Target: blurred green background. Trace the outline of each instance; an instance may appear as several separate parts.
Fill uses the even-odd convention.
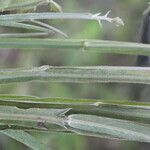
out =
[[[148,0],[73,0],[56,0],[63,8],[63,12],[79,12],[100,13],[105,14],[108,10],[112,10],[110,16],[115,17],[117,16],[122,18],[125,23],[125,27],[116,27],[115,25],[103,22],[103,26],[101,29],[98,23],[94,21],[69,20],[69,21],[62,20],[56,21],[49,21],[50,24],[60,29],[68,34],[70,38],[89,39],[95,39],[112,40],[123,41],[138,42],[140,37],[140,29],[144,10],[147,6]],[[0,68],[4,68],[25,67],[46,65],[65,66],[96,66],[100,65],[123,66],[135,66],[136,56],[118,55],[92,53],[88,53],[83,51],[59,50],[55,49],[51,50],[46,49],[29,51],[24,51],[5,49],[0,49]],[[109,100],[141,100],[141,99],[135,99],[135,94],[134,87],[137,85],[123,84],[80,84],[35,82],[31,82],[29,83],[24,83],[4,85],[0,85],[0,93],[3,94],[32,95],[43,97],[59,97],[82,98],[95,98]],[[142,144],[134,142],[127,142],[112,140],[106,140],[98,138],[78,136],[71,134],[52,133],[42,134],[44,133],[36,134],[34,133],[37,139],[50,146],[55,150],[129,150],[148,150],[150,146],[149,144]],[[0,134],[0,150],[6,150],[27,149],[26,147]],[[1,32],[14,31],[16,29],[6,29],[0,28]],[[39,11],[46,11],[49,9],[45,7],[41,7],[36,10]],[[142,100],[148,100],[149,97],[145,96]],[[49,38],[59,38],[57,35]]]

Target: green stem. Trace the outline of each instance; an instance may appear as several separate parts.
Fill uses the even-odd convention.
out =
[[[66,49],[73,50],[81,50],[84,52],[89,51],[87,52],[92,52],[107,53],[122,54],[141,55],[145,55],[149,56],[150,54],[150,45],[144,44],[134,43],[122,42],[110,41],[92,40],[87,40],[65,39],[28,39],[12,38],[14,39],[8,38],[0,38],[0,47],[3,48],[17,48],[25,50],[34,49],[42,50],[45,48],[51,49],[55,49],[66,50]]]
[[[98,14],[84,13],[56,13],[47,12],[43,13],[25,13],[15,14],[1,15],[0,18],[0,22],[3,21],[14,21],[18,22],[34,20],[52,19],[68,19],[75,20],[73,19],[78,20],[76,19],[83,20],[94,20],[99,21],[97,20],[101,21],[103,20],[107,21],[111,21],[111,19],[113,19],[108,17],[109,13],[109,11],[106,15],[102,16]]]
[[[26,68],[14,69],[1,69],[0,72],[0,84],[6,83],[19,82],[34,81],[38,80],[40,81],[61,82],[82,83],[95,83],[100,82],[109,83],[113,82],[122,83],[135,83],[150,84],[150,68],[142,67],[111,67],[106,66],[88,67],[59,67],[47,66],[43,66],[41,67],[30,68],[24,69]]]

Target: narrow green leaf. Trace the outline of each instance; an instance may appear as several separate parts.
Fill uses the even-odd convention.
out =
[[[133,123],[135,122],[121,120],[117,119],[113,119],[109,118],[101,117],[90,115],[74,114],[76,115],[71,115],[69,116],[67,121],[68,125],[74,132],[84,135],[100,137],[106,137],[122,139],[134,141],[146,142],[150,142],[150,125],[146,126],[143,124]]]
[[[10,21],[9,23],[6,21],[4,21],[0,22],[0,26],[9,27],[19,28],[32,30],[41,31],[47,33],[48,36],[50,33],[57,33],[65,37],[67,37],[67,35],[58,29],[47,24],[39,21],[35,21],[31,20],[33,21],[29,21],[38,25],[29,24],[29,23],[18,22]],[[24,37],[23,34],[26,35],[27,35],[26,33],[22,33],[22,37]],[[33,32],[32,35],[34,34]]]
[[[50,148],[46,148],[46,146],[45,146],[34,138],[34,137],[29,134],[28,133],[21,130],[11,130],[10,129],[6,130],[0,131],[0,133],[2,133],[9,137],[18,141],[31,148],[34,150],[48,150],[48,149],[50,150]]]
[[[42,26],[48,29],[61,35],[67,38],[68,37],[65,33],[54,27],[49,25],[49,24],[44,23],[40,21],[34,20],[30,21],[34,23],[35,23],[40,26]]]
[[[50,33],[53,31],[49,29],[47,29],[47,28],[35,25],[25,23],[11,22],[7,23],[9,22],[3,21],[5,22],[2,22],[1,21],[0,26],[11,27],[20,28],[34,30],[46,32]]]
[[[12,38],[26,37],[31,37],[44,36],[48,36],[49,34],[50,33],[42,32],[32,32],[30,33],[12,33],[0,34],[0,38],[9,38],[7,37]]]

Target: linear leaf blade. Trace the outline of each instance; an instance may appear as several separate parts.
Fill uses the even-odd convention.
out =
[[[48,150],[45,145],[36,140],[35,138],[26,132],[21,130],[13,130],[10,129],[6,130],[0,131],[0,133],[2,133],[9,137],[18,141],[31,148],[34,150]],[[49,149],[50,150],[50,147]]]
[[[150,142],[150,126],[146,126],[142,124],[138,124],[130,121],[121,120],[117,119],[113,119],[109,118],[101,117],[90,115],[74,114],[76,115],[71,115],[69,116],[67,121],[68,125],[74,132],[85,135],[92,136],[108,137],[122,139],[134,141],[149,142]]]

